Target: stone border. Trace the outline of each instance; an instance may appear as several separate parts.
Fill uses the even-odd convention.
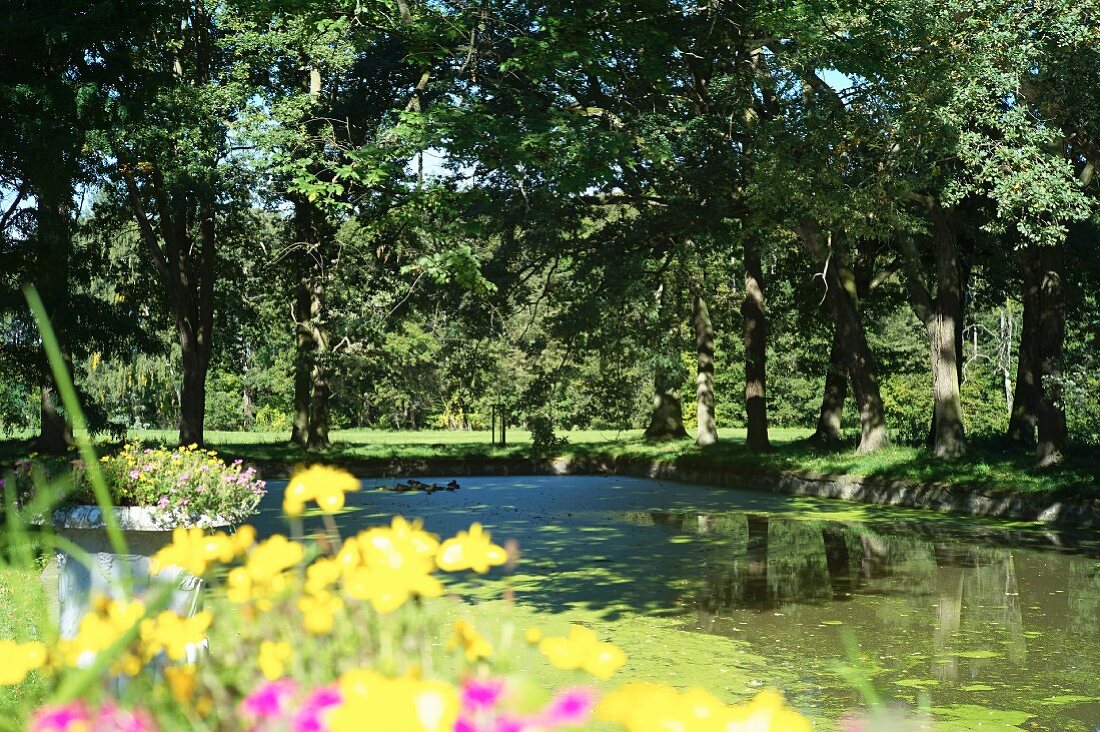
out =
[[[203,528],[212,528],[228,526],[228,522],[219,516],[214,517],[202,516],[195,522],[181,523],[163,515],[159,508],[151,506],[116,506],[113,510],[122,531],[130,531],[163,532],[179,526],[197,526]],[[76,505],[55,509],[51,515],[51,522],[55,529],[104,529],[107,525],[102,510],[97,505]],[[44,517],[38,517],[32,524],[41,525],[46,523]]]
[[[547,458],[493,458],[487,457],[348,460],[338,458],[331,463],[363,477],[409,476],[516,475],[621,475],[843,500],[1003,519],[1031,521],[1066,527],[1100,528],[1100,499],[1066,499],[1007,490],[990,492],[975,488],[810,473],[749,471],[712,465],[691,466],[650,459],[596,455],[592,456]],[[250,460],[258,467],[273,474],[288,475],[292,466],[283,462]]]

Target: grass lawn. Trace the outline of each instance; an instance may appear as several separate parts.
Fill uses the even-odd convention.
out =
[[[1059,496],[1100,498],[1100,449],[1082,447],[1071,452],[1065,464],[1056,470],[1036,470],[1030,455],[994,442],[973,441],[968,456],[954,461],[937,460],[923,447],[897,446],[866,456],[857,456],[850,447],[824,448],[806,444],[809,429],[771,428],[772,452],[760,454],[749,451],[744,445],[744,429],[722,429],[718,445],[700,450],[689,439],[650,444],[643,439],[640,430],[590,430],[562,432],[567,442],[558,452],[561,456],[605,456],[670,461],[683,465],[724,468],[735,471],[806,472],[838,476],[845,475],[976,488],[989,493],[1006,490],[1047,493]],[[488,431],[392,431],[356,429],[332,431],[332,449],[314,455],[288,443],[285,433],[207,431],[207,444],[224,455],[267,466],[266,474],[272,478],[294,463],[329,459],[348,464],[436,458],[529,457],[531,436],[526,430],[509,430],[507,447],[492,446]],[[170,444],[176,439],[176,431],[148,430],[131,433],[131,438]],[[30,450],[28,442],[0,442],[0,459],[11,458]]]

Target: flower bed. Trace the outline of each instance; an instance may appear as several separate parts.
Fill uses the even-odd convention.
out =
[[[265,492],[264,482],[258,479],[254,468],[244,466],[240,460],[225,464],[214,451],[202,450],[193,445],[185,448],[147,447],[130,442],[117,455],[100,457],[100,464],[115,506],[155,506],[157,516],[164,525],[184,525],[196,523],[203,517],[216,517],[224,524],[236,524],[250,516]],[[81,459],[47,458],[33,456],[15,463],[12,474],[17,494],[24,497],[31,494],[36,473],[45,481],[54,480],[67,473],[73,483],[65,503],[96,504],[86,466]]]

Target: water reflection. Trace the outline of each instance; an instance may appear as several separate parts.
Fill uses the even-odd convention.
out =
[[[691,626],[701,631],[747,638],[818,687],[828,688],[829,663],[842,658],[839,634],[849,629],[857,639],[877,684],[912,702],[927,694],[934,699],[940,718],[957,722],[961,730],[978,725],[967,716],[985,704],[1008,710],[1000,728],[1095,730],[1100,723],[1100,564],[1095,556],[1067,553],[1059,549],[1008,548],[908,531],[903,527],[880,527],[749,512],[691,513],[655,511],[629,513],[626,521],[705,538],[696,579],[683,602],[695,611]],[[851,693],[837,680],[832,691],[842,696]]]

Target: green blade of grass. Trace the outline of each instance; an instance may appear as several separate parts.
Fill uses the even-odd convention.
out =
[[[74,386],[41,298],[33,286],[29,285],[24,288],[24,293],[38,326],[54,380],[73,426],[75,438],[79,447],[99,508],[103,513],[109,539],[116,554],[128,554],[128,548],[117,518],[114,513],[111,498],[88,431],[85,417],[79,403]]]

